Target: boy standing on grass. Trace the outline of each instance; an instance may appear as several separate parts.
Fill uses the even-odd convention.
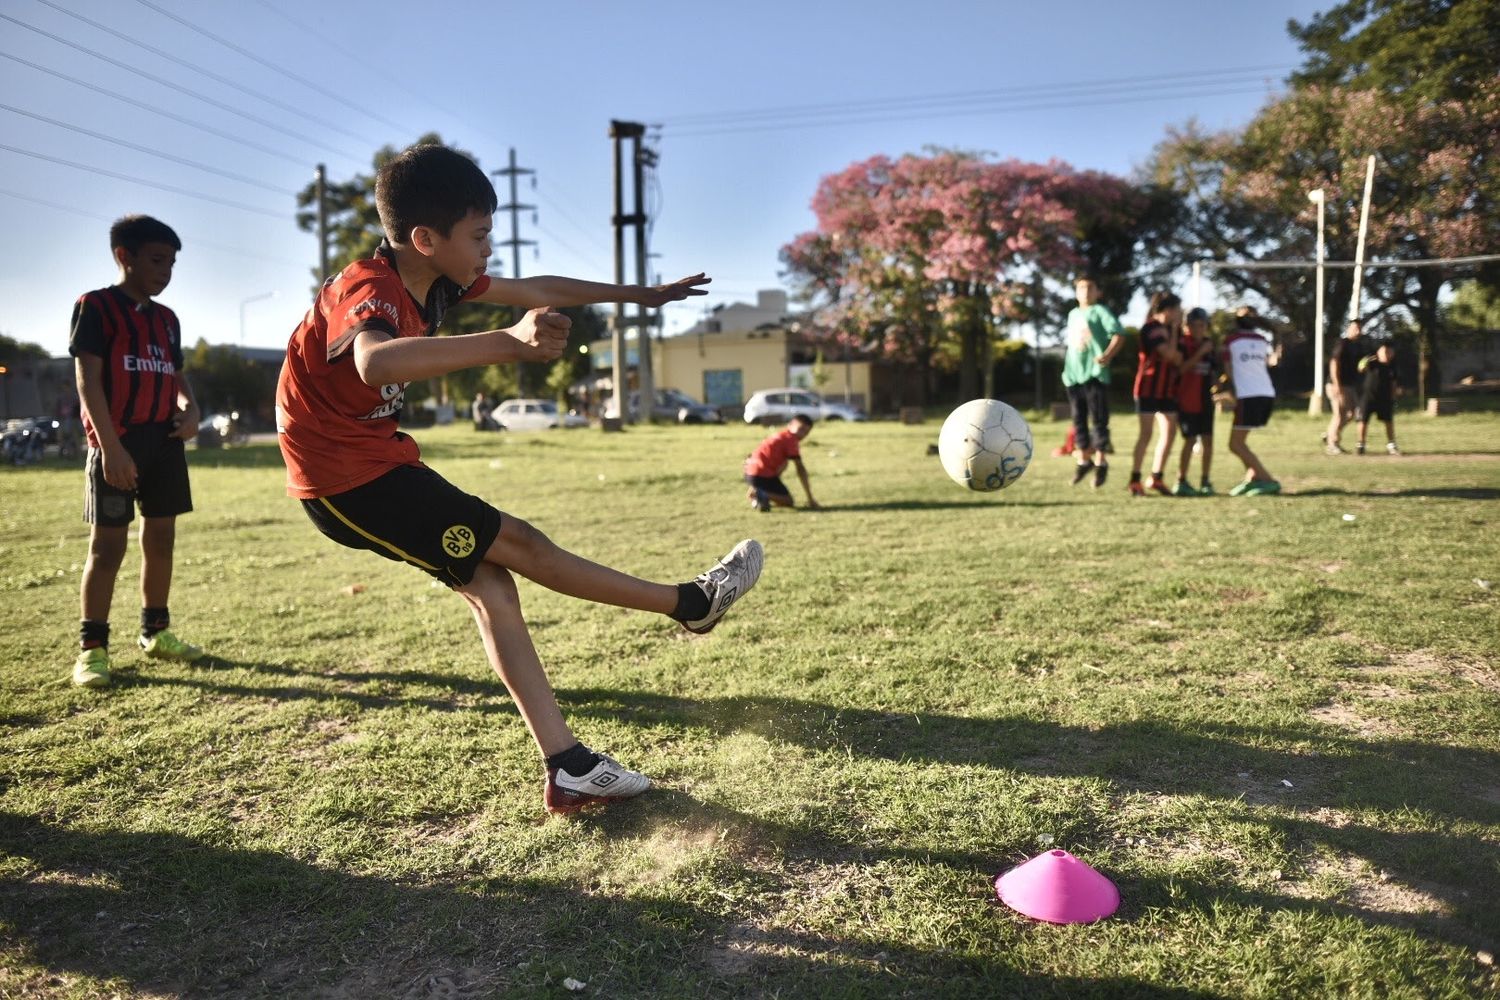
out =
[[[98,688],[110,684],[109,617],[115,581],[128,545],[128,531],[138,503],[141,515],[141,648],[147,657],[192,662],[203,652],[171,633],[168,603],[172,575],[176,517],[193,509],[183,443],[195,434],[201,416],[190,386],[183,376],[180,326],[173,311],[152,300],[168,286],[181,242],[171,227],[147,215],[121,217],[110,229],[111,249],[121,277],[115,285],[84,294],[74,305],[69,351],[75,359],[76,378],[88,447],[85,474],[84,520],[91,525],[90,547],[81,582],[80,652],[73,667],[73,684]]]
[[[1393,344],[1387,341],[1380,344],[1374,355],[1368,355],[1361,359],[1359,367],[1364,376],[1358,414],[1358,435],[1357,454],[1365,455],[1368,426],[1371,416],[1381,419],[1385,427],[1387,436],[1386,452],[1392,455],[1399,455],[1394,429],[1394,400],[1398,389],[1395,376]]]
[[[801,413],[792,417],[782,430],[774,432],[762,441],[746,460],[744,466],[744,478],[748,488],[748,498],[752,507],[762,512],[769,512],[772,506],[795,507],[795,501],[780,477],[788,462],[794,463],[810,509],[818,509],[819,505],[813,497],[807,472],[800,456],[800,442],[810,434],[813,424],[813,419]]]
[[[1110,451],[1108,392],[1111,362],[1123,345],[1123,329],[1114,314],[1100,302],[1100,289],[1093,279],[1085,277],[1075,281],[1075,293],[1078,303],[1068,316],[1066,332],[1067,343],[1062,378],[1068,396],[1073,424],[1072,438],[1075,461],[1072,484],[1076,485],[1092,473],[1094,489],[1104,486],[1108,472],[1107,455]]]
[[[1210,480],[1212,457],[1214,415],[1212,389],[1217,367],[1207,311],[1200,307],[1195,307],[1187,313],[1179,347],[1183,360],[1177,391],[1179,410],[1178,424],[1183,438],[1177,481],[1172,490],[1173,496],[1211,496],[1215,493]],[[1196,490],[1189,485],[1187,479],[1195,444],[1201,455],[1201,486]]]
[[[379,169],[375,198],[386,237],[373,257],[350,265],[327,281],[291,339],[277,388],[278,439],[288,472],[288,488],[318,530],[338,543],[419,567],[457,591],[471,606],[490,664],[506,685],[547,763],[543,804],[552,812],[571,812],[589,803],[637,795],[649,788],[649,778],[580,743],[564,720],[521,613],[514,573],[570,597],[668,615],[696,634],[711,631],[731,605],[756,583],[764,559],[760,543],[745,539],[711,569],[686,584],[654,583],[618,572],[562,549],[533,526],[452,485],[422,463],[416,443],[397,426],[407,384],[479,365],[557,359],[565,349],[570,320],[549,307],[620,301],[656,307],[697,294],[709,279],[699,274],[662,287],[620,286],[563,278],[492,279],[485,274],[496,196],[490,181],[474,162],[447,147],[431,144],[411,147]],[[511,305],[530,309],[512,328],[467,335],[433,337],[446,309],[465,300]]]
[[[1274,406],[1275,390],[1268,371],[1275,358],[1270,342],[1258,332],[1260,321],[1253,308],[1243,307],[1237,312],[1235,327],[1226,339],[1223,354],[1237,402],[1229,449],[1246,466],[1246,478],[1229,491],[1230,496],[1277,494],[1281,487],[1247,443],[1248,433],[1267,424]]]

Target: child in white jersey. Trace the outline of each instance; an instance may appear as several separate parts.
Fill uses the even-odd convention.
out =
[[[1237,312],[1235,325],[1224,345],[1224,366],[1230,377],[1237,402],[1228,449],[1246,466],[1246,478],[1229,491],[1231,496],[1277,494],[1282,487],[1247,444],[1248,433],[1266,425],[1273,410],[1275,393],[1268,369],[1278,360],[1271,344],[1257,329],[1263,325],[1253,308],[1243,307]]]

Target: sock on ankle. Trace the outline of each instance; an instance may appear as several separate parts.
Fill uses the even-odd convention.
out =
[[[554,768],[561,769],[571,776],[578,777],[585,775],[599,763],[600,757],[580,742],[566,750],[546,757],[546,765],[549,769]]]
[[[167,607],[143,608],[141,614],[141,633],[145,638],[149,638],[159,632],[168,628],[170,623],[169,611]]]
[[[80,648],[85,650],[96,647],[107,647],[109,642],[110,624],[106,621],[85,620],[80,620]]]
[[[695,621],[706,617],[711,607],[709,598],[700,585],[695,582],[677,584],[678,595],[676,608],[671,612],[670,617],[679,621]]]
[[[1131,472],[1130,482],[1135,483],[1140,482],[1141,478],[1141,472],[1138,470]]]

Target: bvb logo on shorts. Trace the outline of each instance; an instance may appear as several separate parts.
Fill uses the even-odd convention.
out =
[[[444,532],[442,538],[442,547],[451,556],[455,558],[462,558],[470,554],[475,548],[475,534],[467,525],[454,525]]]

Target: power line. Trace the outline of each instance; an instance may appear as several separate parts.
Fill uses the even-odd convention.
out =
[[[178,122],[199,130],[279,158],[286,161],[305,167],[306,159],[293,156],[284,152],[252,142],[241,137],[206,124],[174,114],[141,101],[137,101],[96,85],[4,51],[0,51],[0,56],[138,108]]]
[[[247,184],[262,188],[271,192],[295,197],[296,193],[255,179],[194,161],[142,145],[114,137],[6,104],[0,102],[0,109],[120,146]]]
[[[659,118],[662,123],[675,126],[690,125],[694,127],[760,119],[906,110],[959,103],[986,102],[1004,98],[1037,94],[1047,97],[1077,96],[1068,92],[1116,91],[1121,87],[1181,80],[1220,84],[1230,81],[1207,79],[1225,76],[1236,77],[1252,74],[1260,78],[1266,72],[1292,69],[1284,64],[1187,71],[1167,74],[1141,75],[1059,83],[1013,85],[1008,87],[947,92],[891,98],[840,101],[724,112],[697,113]]]
[[[0,148],[21,155],[75,168],[89,172],[219,204],[285,221],[288,217],[284,214],[194,191],[111,171],[100,168],[1,143]]]
[[[140,77],[235,115],[355,162],[361,162],[359,158],[326,145],[320,140],[291,130],[272,122],[208,97],[165,79],[155,76],[114,58],[53,33],[34,26],[4,13],[0,13],[0,18],[74,49],[85,53]]]
[[[210,249],[251,259],[300,268],[306,268],[306,262],[299,262],[284,258],[269,256],[240,248],[227,246],[195,238],[189,238],[186,242],[192,246]],[[117,221],[106,216],[84,211],[72,206],[66,205],[0,187],[0,194],[94,220],[110,223]]]
[[[229,40],[217,35],[186,19],[148,0],[136,0],[140,4],[237,53],[277,73],[299,82],[311,89],[399,132],[410,131],[405,127],[376,112],[358,105],[310,80],[286,68],[271,62]]]
[[[607,258],[611,256],[613,252],[600,238],[580,223],[558,202],[554,201],[546,195],[545,190],[539,186],[536,190],[536,196],[550,211],[554,212],[566,221],[581,235],[585,238],[601,253]],[[605,273],[610,269],[604,268]]]
[[[35,1],[122,40],[129,42],[155,55],[287,112],[294,114],[331,131],[337,132],[366,144],[376,144],[373,140],[309,113],[293,105],[281,101],[229,78],[187,61],[173,54],[63,7],[52,0]]]
[[[1200,90],[1116,98],[1094,97],[1078,100],[1063,100],[987,108],[972,108],[935,113],[886,115],[816,121],[777,123],[754,126],[711,128],[666,133],[675,138],[683,138],[725,134],[738,134],[850,125],[875,124],[889,122],[975,116],[1146,102],[1162,100],[1186,100],[1210,97],[1263,93],[1264,87],[1230,88],[1214,90]]]

